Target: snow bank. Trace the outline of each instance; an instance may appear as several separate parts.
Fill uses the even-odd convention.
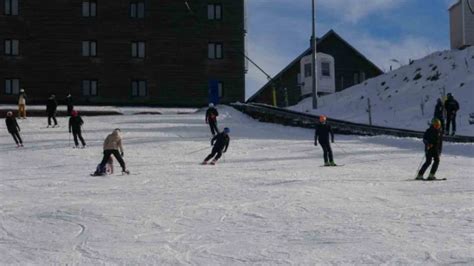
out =
[[[437,52],[430,55],[413,63],[360,84],[338,93],[320,98],[319,109],[313,112],[311,99],[306,99],[297,105],[289,108],[296,111],[309,112],[316,114],[324,114],[330,117],[361,123],[369,123],[367,108],[367,100],[370,99],[372,106],[372,120],[374,125],[387,126],[398,128],[420,130],[426,129],[427,124],[432,118],[436,101],[445,93],[452,93],[460,104],[461,108],[457,116],[458,134],[474,136],[474,125],[469,125],[469,114],[474,113],[474,46],[463,50]],[[422,114],[422,104],[424,109]]]

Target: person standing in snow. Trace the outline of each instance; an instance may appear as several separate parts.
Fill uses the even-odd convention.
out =
[[[71,94],[68,94],[66,97],[67,113],[69,117],[70,115],[71,117],[72,113],[74,107],[73,106],[73,102]]]
[[[444,105],[442,99],[438,98],[437,103],[435,107],[434,114],[434,118],[435,118],[441,121],[441,129],[445,130],[444,129],[444,125],[445,110]]]
[[[423,180],[423,176],[425,172],[434,160],[434,162],[427,180],[434,180],[436,179],[435,175],[439,165],[440,160],[440,156],[442,149],[442,137],[441,120],[434,118],[431,125],[426,131],[423,137],[423,141],[425,145],[425,156],[426,160],[419,171],[416,180]]]
[[[210,102],[209,107],[206,112],[206,115],[205,120],[207,124],[209,124],[212,135],[214,136],[219,133],[219,131],[217,125],[217,118],[219,114],[218,113],[217,109],[215,108],[213,103],[211,103]]]
[[[86,144],[82,136],[81,128],[84,122],[83,121],[81,117],[79,116],[78,111],[74,110],[71,112],[71,116],[69,120],[69,133],[71,133],[72,132],[74,140],[75,146],[75,148],[78,148],[79,144],[78,137],[81,142],[82,146],[82,148],[85,148]]]
[[[216,163],[221,157],[224,152],[225,154],[227,150],[230,142],[230,136],[229,138],[230,129],[228,128],[224,128],[223,132],[219,133],[211,139],[211,146],[213,146],[212,152],[205,159],[202,163],[204,165],[208,163],[208,161],[214,158],[210,163],[212,165],[216,164]]]
[[[57,125],[56,115],[57,107],[57,102],[54,94],[52,94],[48,100],[47,103],[46,110],[48,117],[48,125],[47,127],[51,126],[51,120],[52,118],[54,122],[54,126],[52,127],[56,127]]]
[[[324,162],[324,166],[336,166],[333,159],[333,155],[331,147],[329,140],[330,135],[331,137],[331,142],[334,143],[334,134],[330,125],[327,124],[327,117],[322,115],[319,118],[319,124],[317,124],[315,132],[314,141],[314,145],[317,146],[319,141],[319,143],[323,150]]]
[[[122,144],[122,139],[120,135],[121,130],[117,128],[112,133],[108,135],[104,141],[103,148],[103,158],[101,162],[98,166],[96,171],[93,175],[102,175],[106,173],[105,167],[111,155],[113,155],[117,160],[122,168],[122,173],[128,174],[130,173],[126,168],[125,163],[123,159],[124,154]]]
[[[454,98],[452,94],[448,92],[447,97],[445,104],[447,118],[446,127],[446,134],[449,135],[451,122],[452,124],[452,134],[454,137],[456,130],[456,119],[457,111],[460,109],[459,104]]]
[[[23,147],[23,143],[21,137],[19,133],[21,131],[16,119],[11,111],[7,111],[7,116],[5,120],[6,126],[8,131],[12,136],[14,140],[17,145],[17,147]]]
[[[24,89],[20,89],[20,94],[18,100],[18,117],[24,119],[26,119],[26,102],[27,96]]]

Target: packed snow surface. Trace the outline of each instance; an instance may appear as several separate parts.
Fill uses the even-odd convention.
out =
[[[321,147],[313,147],[313,130],[259,123],[227,107],[220,107],[220,127],[231,127],[231,144],[226,156],[215,166],[198,165],[209,152],[209,131],[204,122],[204,113],[182,114],[93,117],[85,117],[84,134],[89,146],[85,149],[72,149],[69,141],[65,118],[59,118],[60,128],[45,128],[46,118],[31,118],[19,121],[26,147],[17,149],[2,123],[0,139],[0,264],[34,264],[38,265],[65,264],[175,265],[312,264],[474,264],[473,236],[474,206],[473,198],[474,144],[445,144],[438,175],[449,180],[438,182],[411,181],[423,156],[423,146],[419,139],[402,139],[390,137],[372,137],[336,136],[334,147],[336,162],[345,166],[328,168],[323,167]],[[115,128],[122,128],[126,162],[133,175],[121,175],[119,167],[115,162],[116,174],[104,177],[90,177],[101,157],[103,139]]]
[[[372,112],[372,121],[374,125],[416,130],[424,130],[428,122],[433,118],[434,110],[437,100],[450,92],[461,106],[457,116],[457,134],[463,135],[474,136],[474,124],[470,125],[469,120],[474,121],[474,46],[461,51],[457,50],[437,52],[400,68],[347,89],[341,92],[319,98],[318,110],[312,110],[312,98],[307,98],[297,105],[289,108],[296,111],[326,115],[330,117],[349,121],[368,124],[369,120],[368,111],[368,99],[370,99]]]

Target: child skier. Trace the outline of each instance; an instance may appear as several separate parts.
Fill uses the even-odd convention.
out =
[[[7,128],[8,131],[12,136],[14,140],[17,145],[17,147],[23,147],[22,139],[21,138],[19,133],[20,129],[15,117],[13,117],[13,113],[10,111],[8,111],[7,114],[5,121]]]
[[[82,146],[82,148],[85,148],[86,144],[82,136],[81,129],[83,122],[82,118],[79,116],[78,111],[74,110],[71,111],[71,116],[69,120],[69,133],[71,133],[72,132],[74,140],[75,145],[75,149],[79,147],[78,137],[81,142]]]
[[[330,125],[328,125],[326,121],[327,117],[323,115],[322,114],[319,118],[319,124],[317,124],[315,132],[314,141],[314,145],[317,146],[319,142],[323,150],[324,156],[324,166],[336,166],[333,159],[333,155],[331,147],[329,140],[329,133],[331,136],[331,142],[334,143],[334,134]]]
[[[423,141],[425,145],[425,156],[426,160],[425,162],[419,171],[416,180],[423,180],[423,176],[425,172],[432,162],[434,160],[430,173],[427,180],[436,180],[435,175],[439,165],[440,160],[440,156],[442,148],[442,135],[443,133],[441,129],[441,120],[434,118],[431,125],[424,134]]]
[[[112,154],[116,158],[122,168],[122,173],[127,174],[131,173],[126,169],[125,163],[122,157],[124,154],[122,144],[122,139],[120,135],[121,129],[115,129],[112,133],[107,136],[104,142],[103,147],[104,151],[103,152],[103,158],[101,162],[97,167],[96,171],[93,175],[106,175],[106,164]]]
[[[202,163],[203,165],[207,164],[207,162],[215,156],[215,158],[211,161],[211,165],[217,164],[216,163],[222,155],[222,153],[226,153],[227,150],[229,145],[230,139],[229,135],[230,131],[230,129],[228,128],[224,128],[223,132],[220,133],[213,137],[211,141],[211,146],[213,146],[212,152],[205,159]]]
[[[212,135],[214,136],[219,133],[219,131],[217,125],[217,118],[219,114],[218,113],[217,109],[215,108],[213,103],[211,103],[210,102],[209,107],[206,112],[206,115],[205,120],[207,124],[209,124]]]

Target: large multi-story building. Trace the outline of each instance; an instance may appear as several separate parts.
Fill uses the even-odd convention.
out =
[[[449,8],[450,15],[450,29],[451,49],[461,49],[470,46],[474,45],[474,0],[459,0]]]
[[[16,101],[20,88],[25,88],[31,102],[43,103],[51,93],[63,98],[70,92],[77,103],[90,104],[138,104],[172,106],[198,106],[212,101],[225,103],[245,100],[245,33],[245,0],[189,0],[185,1],[167,0],[73,0],[51,1],[29,0],[0,0],[0,45],[3,49],[0,55],[0,98],[2,103]]]

